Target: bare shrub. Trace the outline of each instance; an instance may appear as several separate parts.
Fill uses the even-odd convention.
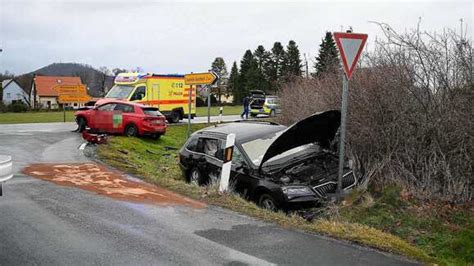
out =
[[[400,35],[387,25],[379,24],[386,35],[385,39],[376,41],[374,49],[363,57],[361,65],[354,75],[350,85],[348,123],[348,142],[352,151],[363,161],[371,176],[371,182],[375,185],[397,184],[421,198],[446,200],[456,202],[472,201],[474,181],[472,170],[473,142],[472,101],[474,97],[472,54],[472,41],[448,29],[441,34],[431,34],[417,29]],[[340,103],[342,87],[342,74],[336,75],[329,74],[318,79],[299,79],[284,85],[281,92],[283,114],[280,119],[284,124],[290,124],[312,113],[332,109],[340,109]]]

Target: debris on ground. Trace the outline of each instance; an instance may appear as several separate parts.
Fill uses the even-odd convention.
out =
[[[196,201],[157,186],[141,182],[130,180],[119,172],[110,170],[104,166],[94,163],[64,163],[62,164],[34,164],[27,167],[22,171],[27,175],[54,183],[60,185],[76,187],[102,195],[121,200],[147,203],[163,205],[183,205],[195,208],[203,208],[206,206],[203,202]]]

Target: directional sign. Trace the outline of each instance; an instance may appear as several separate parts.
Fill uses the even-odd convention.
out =
[[[346,75],[346,77],[350,80],[353,72],[360,56],[368,36],[367,34],[348,33],[335,32],[333,35],[340,53],[343,64],[344,71]]]
[[[58,91],[58,101],[61,103],[85,102],[89,102],[91,98],[87,93],[86,87],[83,85],[58,85],[58,86],[54,88]]]
[[[188,85],[210,85],[214,84],[217,80],[218,79],[218,75],[213,72],[206,72],[204,73],[198,73],[186,74],[184,78],[185,80],[185,84]]]

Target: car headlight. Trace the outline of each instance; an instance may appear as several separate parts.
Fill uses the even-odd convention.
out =
[[[354,162],[352,159],[351,159],[348,160],[348,165],[350,169],[354,169],[354,165],[355,167]]]
[[[310,196],[314,196],[314,193],[309,187],[305,186],[284,186],[286,187],[282,187],[283,194],[284,193],[287,197],[288,199],[292,199],[297,197]]]

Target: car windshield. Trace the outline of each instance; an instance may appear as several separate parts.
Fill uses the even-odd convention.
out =
[[[146,107],[142,108],[143,112],[147,115],[152,116],[161,116],[163,115],[159,112],[158,108],[150,107]]]
[[[106,98],[123,99],[127,99],[134,88],[133,86],[116,85],[112,87],[112,88],[107,94],[105,97]]]
[[[249,158],[254,165],[255,166],[259,166],[264,155],[267,150],[274,141],[281,135],[283,131],[273,133],[264,137],[249,141],[242,144],[242,148]],[[286,161],[287,159],[286,157],[292,156],[298,153],[303,154],[309,152],[313,152],[320,149],[318,145],[312,143],[291,149],[269,159],[266,163],[271,164],[277,164]]]
[[[279,104],[279,99],[277,98],[267,98],[267,104]]]

